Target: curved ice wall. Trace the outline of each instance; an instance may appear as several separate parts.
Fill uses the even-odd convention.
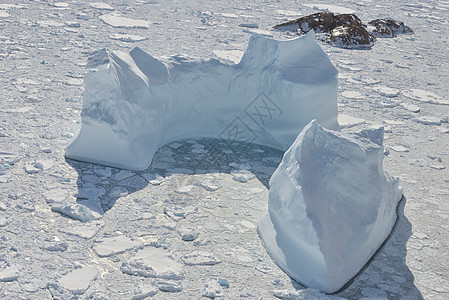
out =
[[[303,37],[287,41],[279,41],[255,35],[250,38],[248,47],[240,63],[233,65],[225,64],[213,59],[205,61],[191,61],[178,56],[167,59],[157,59],[138,48],[133,49],[130,53],[99,51],[89,59],[84,80],[85,91],[83,101],[81,132],[71,141],[66,150],[66,156],[72,159],[137,170],[146,169],[151,163],[153,156],[160,146],[173,140],[196,137],[219,138],[228,125],[237,120],[249,128],[254,135],[252,142],[285,150],[289,147],[303,128],[314,118],[323,126],[332,129],[338,129],[337,116],[337,71],[315,40],[313,32]],[[264,103],[271,105],[271,109],[255,103],[254,111],[250,112],[252,101],[257,101],[261,94],[265,98]],[[264,114],[277,114],[267,123],[260,117]]]

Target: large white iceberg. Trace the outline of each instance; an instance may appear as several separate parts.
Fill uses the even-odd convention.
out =
[[[287,41],[279,41],[256,35],[252,36],[242,59],[238,64],[230,65],[213,59],[205,61],[194,61],[178,56],[158,60],[137,47],[129,53],[100,50],[89,59],[84,80],[84,92],[81,130],[66,149],[66,156],[73,159],[112,166],[139,170],[147,168],[151,163],[154,154],[160,146],[174,140],[195,137],[218,138],[233,138],[231,133],[224,133],[228,128],[238,132],[238,125],[252,134],[249,141],[285,150],[289,147],[299,133],[312,119],[317,119],[325,128],[338,129],[337,116],[337,72],[327,56],[315,41],[313,31],[306,36]]]
[[[396,207],[403,194],[397,179],[390,178],[383,170],[383,128],[362,131],[357,133],[344,133],[322,128],[316,121],[312,121],[299,135],[291,147],[286,152],[281,163],[270,180],[268,213],[263,216],[258,226],[258,232],[269,254],[280,267],[293,278],[309,287],[328,293],[336,292],[347,282],[360,271],[389,235],[396,219]]]

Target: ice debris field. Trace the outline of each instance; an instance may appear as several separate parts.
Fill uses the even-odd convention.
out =
[[[14,1],[0,2],[0,80],[3,91],[0,95],[0,299],[273,299],[447,299],[449,291],[448,250],[448,117],[447,51],[449,5],[443,1],[428,1],[414,4],[391,1],[297,3],[293,1],[212,2],[208,1],[169,2],[147,1]],[[357,15],[349,17],[358,22],[356,34],[366,25],[388,24],[390,16],[405,23],[413,33],[369,38],[368,47],[343,44],[360,41],[351,37],[351,30],[329,27],[330,33],[307,33],[272,28],[296,20],[312,20],[306,16],[330,16],[326,13]],[[348,38],[336,44],[331,37],[336,33]]]

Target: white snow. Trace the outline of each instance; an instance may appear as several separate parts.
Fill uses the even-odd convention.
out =
[[[402,195],[402,188],[398,186],[398,180],[390,178],[383,170],[383,129],[370,129],[355,133],[342,133],[322,128],[316,121],[312,121],[304,129],[284,156],[283,160],[271,178],[268,208],[268,212],[261,220],[258,227],[259,234],[269,254],[280,267],[293,278],[309,287],[328,293],[332,293],[338,290],[359,271],[388,236],[396,220],[396,206]]]
[[[81,130],[66,149],[66,156],[73,159],[132,169],[146,169],[150,164],[154,154],[161,145],[180,138],[199,137],[223,138],[232,141],[236,126],[246,128],[249,141],[286,150],[293,141],[297,134],[314,117],[326,128],[338,129],[336,95],[337,84],[336,71],[326,54],[319,47],[312,33],[305,36],[287,41],[279,41],[253,35],[240,63],[233,65],[220,63],[215,60],[192,62],[176,57],[161,61],[136,48],[129,53],[100,51],[91,58],[88,64],[89,71],[84,78],[85,89]]]
[[[89,287],[91,283],[98,275],[98,270],[94,267],[82,267],[71,272],[63,277],[59,280],[59,284],[64,288],[70,290],[74,294],[84,294]]]

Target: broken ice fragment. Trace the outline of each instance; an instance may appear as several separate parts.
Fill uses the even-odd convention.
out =
[[[85,223],[80,223],[78,222],[70,223],[58,228],[58,231],[64,233],[68,235],[80,237],[85,239],[89,239],[95,236],[104,225],[104,222],[100,221],[91,221],[93,222]]]
[[[365,120],[361,118],[355,117],[348,115],[343,114],[339,114],[338,118],[338,122],[339,122],[341,128],[348,128],[352,127],[366,123],[366,120]]]
[[[192,241],[196,239],[199,235],[199,234],[196,229],[189,227],[180,227],[182,228],[178,229],[178,233],[181,237],[183,241]]]
[[[139,35],[126,34],[114,33],[109,36],[109,38],[116,40],[119,40],[125,42],[135,42],[142,41],[148,39],[148,37],[144,37]]]
[[[137,240],[133,240],[123,235],[119,236],[109,237],[104,238],[97,243],[92,248],[97,255],[101,257],[105,257],[110,256],[115,254],[119,254],[136,247],[142,244],[142,242]]]
[[[99,18],[104,22],[107,24],[117,28],[139,28],[146,29],[150,28],[150,22],[146,21],[147,20],[142,20],[127,18],[119,15],[115,13],[110,13],[112,14],[105,14],[100,16]]]
[[[411,90],[406,90],[402,92],[404,96],[405,96],[414,100],[422,102],[429,103],[445,105],[449,105],[449,100],[433,93],[432,92],[420,89],[409,89]]]
[[[441,120],[439,117],[431,116],[422,116],[415,118],[415,120],[418,124],[419,123],[427,125],[439,125],[441,124]]]
[[[153,280],[152,284],[158,287],[160,291],[167,292],[181,292],[183,288],[182,283],[183,282],[170,280],[161,279],[160,279]]]
[[[258,232],[269,254],[280,267],[293,278],[309,287],[328,293],[332,293],[338,290],[362,268],[388,236],[396,220],[396,207],[403,194],[397,179],[390,178],[383,170],[383,128],[366,130],[350,134],[324,129],[313,120],[299,135],[296,140],[285,154],[281,163],[271,178],[268,206],[268,212],[261,220],[258,226]]]
[[[217,297],[219,297],[223,296],[224,291],[222,286],[218,283],[218,281],[213,279],[209,279],[204,285],[203,292],[202,290],[202,295],[209,298],[214,299]]]
[[[90,6],[97,9],[102,10],[109,10],[111,11],[115,9],[110,5],[106,3],[100,2],[93,2],[89,4],[91,5]]]
[[[82,267],[84,268],[77,269],[71,272],[63,277],[59,280],[59,284],[64,288],[71,291],[74,294],[84,294],[89,287],[92,281],[96,278],[98,274],[98,270],[94,267]]]
[[[161,248],[151,247],[147,247],[139,250],[126,261],[121,264],[121,271],[126,274],[147,277],[177,280],[183,279],[183,265],[173,259],[168,251]]]
[[[97,212],[92,210],[86,206],[81,204],[62,201],[64,202],[56,202],[51,205],[51,211],[58,212],[69,217],[73,219],[83,221],[81,222],[85,222],[100,219],[102,215]]]
[[[14,267],[10,267],[2,270],[0,270],[0,282],[9,282],[14,281],[18,278],[19,274],[17,268]]]
[[[255,175],[249,171],[247,170],[240,170],[238,171],[232,171],[231,174],[234,177],[232,177],[235,181],[239,181],[240,182],[245,183],[255,178]]]
[[[182,261],[187,265],[213,265],[221,263],[221,260],[211,253],[196,250],[192,252],[185,254],[181,257]]]
[[[157,288],[150,284],[143,284],[136,287],[135,286],[134,292],[134,296],[130,299],[133,300],[139,300],[146,299],[146,298],[154,296],[156,293],[157,295],[158,290]]]

